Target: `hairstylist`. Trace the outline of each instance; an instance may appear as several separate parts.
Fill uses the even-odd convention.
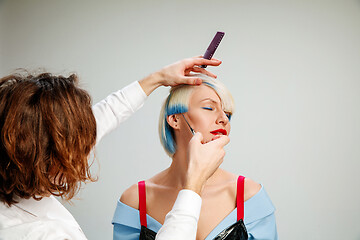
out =
[[[190,71],[211,74],[196,66],[203,64],[217,66],[221,62],[214,60],[207,60],[197,57],[183,60],[168,66],[140,81],[136,82],[113,94],[91,108],[90,97],[87,92],[77,87],[77,78],[74,74],[67,78],[46,73],[35,76],[15,74],[0,79],[0,130],[1,134],[0,153],[0,239],[86,239],[77,222],[72,216],[53,196],[61,196],[68,200],[75,195],[83,181],[92,180],[89,169],[88,156],[95,144],[134,112],[141,107],[146,98],[153,90],[162,85],[169,86],[186,83],[191,84],[200,84],[199,79],[188,76]],[[185,206],[190,199],[197,198],[201,202],[195,192],[200,193],[203,184],[221,163],[224,152],[222,148],[228,142],[228,138],[221,138],[203,146],[200,142],[202,136],[196,135],[189,145],[189,157],[188,168],[182,173],[185,189],[179,193],[179,205],[175,204],[173,210],[169,215],[168,224],[164,224],[164,235],[159,234],[159,238],[168,236],[179,218],[195,218],[190,225],[182,225],[185,232],[191,234],[196,225],[196,203],[194,209]],[[172,237],[179,233],[174,228]]]

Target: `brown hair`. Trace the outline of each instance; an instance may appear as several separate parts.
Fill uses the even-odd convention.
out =
[[[79,189],[82,182],[89,180],[94,181],[90,173],[88,159],[89,154],[95,144],[96,138],[96,122],[91,107],[91,99],[88,93],[77,86],[79,78],[74,74],[68,77],[54,76],[49,73],[43,73],[35,76],[16,73],[0,79],[0,129],[1,133],[0,154],[0,201],[10,205],[16,202],[16,196],[27,199],[31,197],[38,200],[50,194],[63,197],[68,200],[72,198]]]

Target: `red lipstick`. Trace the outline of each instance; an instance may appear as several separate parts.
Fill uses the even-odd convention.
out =
[[[218,129],[216,130],[215,130],[211,132],[210,133],[214,135],[220,135],[218,134],[227,135],[227,131],[224,129]]]

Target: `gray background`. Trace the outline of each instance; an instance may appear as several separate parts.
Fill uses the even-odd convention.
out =
[[[232,120],[231,142],[222,168],[247,176],[264,185],[277,209],[276,215],[280,239],[360,239],[360,181],[359,177],[360,137],[360,0],[318,1],[295,0],[291,1],[264,0],[230,1],[50,1],[0,0],[0,74],[4,75],[19,67],[31,69],[43,68],[56,73],[67,74],[74,72],[79,74],[82,84],[91,94],[95,103],[128,83],[142,78],[165,65],[186,57],[202,54],[217,30],[225,31],[226,35],[215,56],[224,61],[220,68],[212,69],[233,93],[236,105],[236,112]],[[139,180],[148,178],[169,165],[170,161],[160,146],[157,133],[157,121],[161,103],[168,92],[168,88],[161,88],[149,97],[144,107],[131,118],[101,142],[96,151],[97,159],[92,170],[100,177],[98,182],[86,185],[72,205],[65,205],[78,221],[89,239],[112,239],[111,219],[117,199],[126,188]]]

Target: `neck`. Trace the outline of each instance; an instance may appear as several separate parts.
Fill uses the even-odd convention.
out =
[[[179,189],[179,190],[183,188],[186,182],[184,176],[179,172],[187,172],[188,166],[187,161],[187,152],[183,150],[179,147],[175,153],[172,158],[172,162],[169,168],[166,170],[167,174],[168,183],[171,183],[172,187],[175,187]],[[213,175],[208,179],[205,185],[206,186],[208,186],[216,183],[216,181],[221,173],[222,169],[217,169]]]
[[[171,180],[171,181],[175,187],[179,188],[183,188],[184,187],[186,182],[185,177],[183,174],[178,174],[180,173],[187,172],[188,167],[187,160],[187,153],[178,149],[172,158],[172,162],[169,168],[168,169],[168,173]]]

